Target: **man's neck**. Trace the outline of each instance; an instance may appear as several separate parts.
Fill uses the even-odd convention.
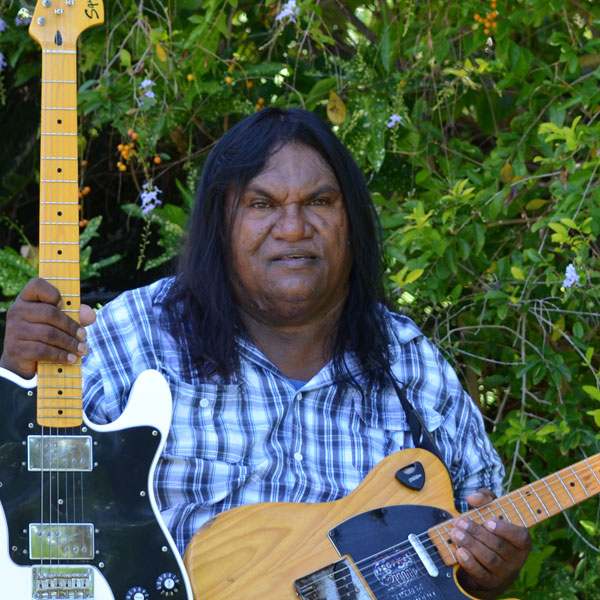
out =
[[[269,360],[287,377],[298,380],[307,381],[320,371],[331,358],[335,331],[339,318],[337,310],[335,315],[331,314],[302,325],[275,325],[262,322],[245,313],[241,314],[242,320],[250,337],[254,343]]]

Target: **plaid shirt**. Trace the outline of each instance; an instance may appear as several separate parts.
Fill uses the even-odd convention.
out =
[[[174,411],[170,433],[155,475],[155,493],[163,516],[182,553],[196,530],[209,518],[232,507],[257,502],[324,502],[341,498],[356,488],[373,467],[390,453],[415,446],[400,402],[393,388],[384,388],[365,380],[351,354],[346,361],[352,373],[368,392],[363,396],[353,388],[336,384],[330,363],[298,390],[255,346],[245,340],[238,340],[241,367],[235,381],[201,380],[189,374],[189,354],[161,327],[159,302],[165,296],[170,280],[161,280],[149,286],[124,293],[99,311],[96,323],[87,329],[91,351],[84,361],[84,402],[90,420],[101,423],[113,421],[123,410],[135,378],[146,368],[158,369],[167,379],[173,393]],[[484,486],[500,494],[503,468],[485,433],[480,412],[463,389],[450,366],[410,319],[384,309],[392,334],[392,372],[405,390],[408,401],[416,408],[443,455],[453,483],[457,508],[466,510],[465,494]]]

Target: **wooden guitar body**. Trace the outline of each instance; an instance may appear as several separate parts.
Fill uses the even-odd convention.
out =
[[[456,515],[450,481],[445,467],[430,453],[420,449],[410,449],[389,456],[376,467],[356,490],[344,498],[330,503],[310,504],[284,503],[248,505],[230,510],[209,521],[192,539],[184,558],[196,600],[291,600],[296,598],[315,600],[432,600],[436,599],[455,600],[473,597],[459,589],[455,577],[456,567],[444,565],[425,538],[424,544],[440,571],[436,577],[429,576],[411,545],[406,543],[396,546],[413,533],[418,534],[429,527]],[[400,469],[417,461],[424,467],[425,483],[420,491],[408,489],[396,480],[395,474]],[[348,559],[340,564],[340,555]]]
[[[58,432],[44,432],[40,448],[41,428],[37,424],[35,390],[22,388],[7,379],[0,378],[0,406],[3,416],[0,425],[0,575],[4,597],[11,600],[77,599],[100,600],[186,600],[192,596],[183,563],[158,511],[152,485],[156,465],[171,423],[171,397],[168,384],[157,371],[145,371],[136,381],[126,409],[119,419],[109,425],[93,425],[86,420],[82,428],[65,428]]]

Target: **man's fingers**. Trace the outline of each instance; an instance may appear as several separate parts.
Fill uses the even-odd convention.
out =
[[[95,322],[96,318],[96,314],[94,310],[89,306],[85,304],[81,304],[80,309],[80,322],[83,327],[90,325]]]
[[[485,524],[485,528],[490,531],[496,536],[498,536],[509,542],[513,546],[520,549],[529,551],[531,547],[531,538],[528,529],[508,523],[503,520],[497,519],[490,519]]]
[[[57,288],[45,280],[40,278],[36,278],[29,281],[19,295],[22,300],[26,302],[42,302],[51,304],[57,306],[60,300],[60,293]]]

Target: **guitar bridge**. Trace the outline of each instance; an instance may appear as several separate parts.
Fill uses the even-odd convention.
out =
[[[347,559],[342,559],[295,581],[294,584],[297,595],[302,600],[371,600],[372,596],[367,591],[363,583]]]
[[[62,566],[38,566],[32,568],[32,600],[94,600],[94,573],[90,567]]]

